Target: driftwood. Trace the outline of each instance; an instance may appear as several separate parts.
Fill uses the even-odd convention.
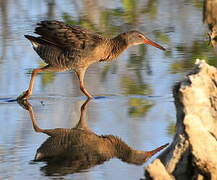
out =
[[[217,68],[210,66],[203,61],[197,60],[195,67],[189,75],[187,75],[186,79],[178,83],[174,87],[173,92],[177,114],[176,131],[173,141],[169,147],[155,160],[146,168],[145,173],[146,179],[167,179],[165,180],[174,179],[217,179]]]

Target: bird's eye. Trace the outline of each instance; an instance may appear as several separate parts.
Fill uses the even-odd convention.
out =
[[[138,36],[139,38],[143,38],[143,37],[140,33]]]

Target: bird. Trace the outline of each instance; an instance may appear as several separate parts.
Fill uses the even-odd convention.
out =
[[[43,133],[49,136],[42,144],[37,150],[35,156],[34,161],[47,161],[47,166],[46,168],[50,170],[54,169],[62,174],[66,170],[70,170],[70,173],[78,172],[84,169],[87,169],[96,165],[101,164],[106,161],[112,158],[116,157],[123,161],[128,163],[137,165],[141,165],[145,162],[151,157],[158,152],[168,146],[168,143],[149,151],[137,150],[132,148],[125,143],[120,137],[112,135],[98,135],[89,128],[85,117],[87,109],[87,105],[90,100],[91,99],[87,99],[83,104],[80,109],[80,118],[77,124],[72,128],[66,128],[44,129],[40,128],[37,124],[34,112],[32,106],[28,100],[23,100],[19,102],[21,106],[28,110],[33,127],[36,133]]]
[[[53,20],[47,20],[38,22],[34,32],[40,36],[36,37],[29,35],[24,35],[32,44],[33,48],[40,57],[46,64],[44,67],[33,69],[30,82],[29,87],[23,94],[19,96],[20,100],[22,98],[29,99],[32,94],[35,78],[38,73],[47,71],[56,72],[61,72],[71,70],[75,71],[79,81],[80,89],[89,99],[94,97],[89,93],[85,87],[84,83],[84,79],[85,73],[87,69],[91,64],[104,61],[110,62],[117,57],[126,49],[131,46],[135,45],[144,44],[148,44],[165,51],[163,47],[147,38],[145,35],[138,31],[134,30],[122,33],[118,35],[113,38],[107,38],[100,35],[96,33],[83,28],[79,26],[66,24],[64,22]]]

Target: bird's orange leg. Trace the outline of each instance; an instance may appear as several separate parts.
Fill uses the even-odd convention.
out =
[[[89,98],[87,99],[91,99],[94,97],[92,96],[91,96],[89,92],[85,89],[84,84],[84,79],[85,71],[87,70],[83,70],[79,71],[76,71],[76,73],[78,77],[80,85],[80,90]]]
[[[24,93],[17,98],[19,99],[29,99],[32,94],[34,84],[36,75],[40,72],[41,72],[45,71],[49,69],[48,66],[46,66],[42,68],[38,68],[33,70],[31,75],[31,79],[29,84],[29,88]]]

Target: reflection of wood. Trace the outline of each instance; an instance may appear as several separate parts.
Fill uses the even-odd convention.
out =
[[[0,0],[0,8],[1,16],[0,14],[2,25],[1,23],[2,31],[1,30],[0,34],[2,37],[1,47],[2,51],[0,57],[0,62],[6,55],[6,49],[7,45],[6,44],[9,37],[10,31],[9,33],[8,17],[8,3],[9,3],[8,1]]]
[[[56,3],[55,5],[55,0],[48,0],[47,3],[47,15],[48,19],[54,19],[55,13],[55,7]]]
[[[213,26],[217,23],[217,0],[204,0],[203,15],[203,22],[209,25],[210,27],[210,25]]]
[[[102,9],[99,7],[99,3],[98,0],[84,0],[83,4],[84,10],[82,11],[84,11],[86,15],[85,14],[85,18],[93,24],[95,25],[99,25],[98,28],[101,28],[100,24],[99,20],[100,22],[100,16],[102,12],[101,13]]]
[[[176,134],[170,147],[160,155],[160,157],[148,166],[146,170],[146,175],[152,179],[158,179],[160,172],[162,179],[210,179],[217,180],[217,69],[208,65],[203,61],[198,61],[194,69],[187,77],[186,79],[174,86],[174,91],[173,91],[177,113]]]
[[[217,46],[217,0],[204,0],[203,15],[203,22],[207,24],[209,28],[210,32],[209,34],[210,40],[211,43],[213,47]]]
[[[37,161],[47,161],[47,165],[42,169],[47,173],[56,173],[58,172],[63,174],[76,172],[90,167],[101,163],[114,157],[116,157],[126,162],[140,165],[147,161],[149,158],[167,146],[168,144],[159,147],[151,151],[145,151],[135,150],[130,147],[118,137],[111,135],[102,135],[100,136],[91,131],[88,127],[84,117],[86,112],[88,100],[81,106],[81,112],[80,119],[77,125],[73,128],[68,129],[64,128],[48,129],[42,129],[38,126],[36,122],[34,113],[31,105],[28,101],[24,101],[20,102],[22,106],[29,111],[29,112],[35,132],[39,132],[44,133],[50,136],[38,149],[34,159]]]

